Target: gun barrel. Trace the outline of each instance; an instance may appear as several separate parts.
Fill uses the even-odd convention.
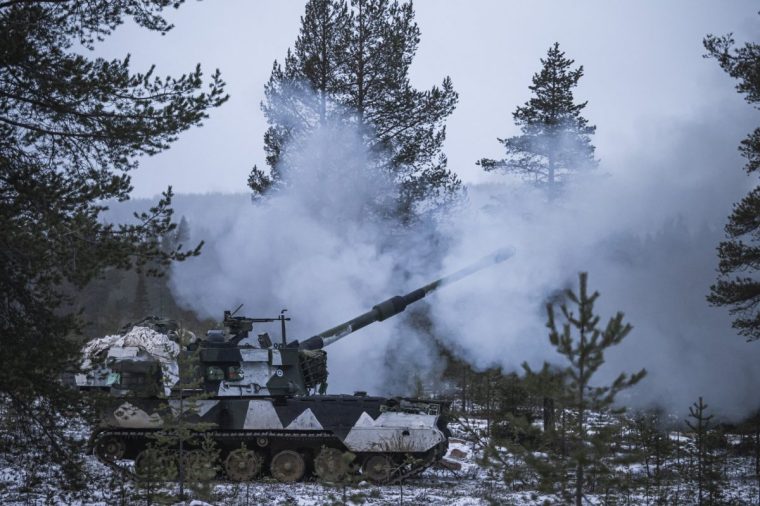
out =
[[[504,261],[514,255],[514,250],[509,248],[496,251],[473,264],[421,287],[406,294],[392,297],[376,305],[370,310],[359,316],[316,335],[300,343],[298,348],[308,350],[321,349],[358,330],[372,323],[385,320],[404,311],[408,305],[420,300],[430,293],[446,285],[451,284],[473,274],[478,271]]]

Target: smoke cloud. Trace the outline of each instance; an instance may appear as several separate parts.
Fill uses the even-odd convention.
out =
[[[215,209],[210,212],[202,207],[207,197],[178,200],[177,211],[185,215],[191,224],[193,240],[205,239],[207,244],[201,257],[177,266],[172,275],[173,288],[179,301],[206,317],[220,318],[223,310],[246,304],[241,313],[251,316],[275,316],[284,308],[289,309],[288,340],[307,338],[365,311],[395,287],[396,258],[381,251],[392,233],[381,214],[397,188],[381,173],[372,169],[359,133],[338,125],[328,125],[301,139],[297,154],[289,154],[287,167],[280,167],[288,186],[266,199],[252,203],[250,197],[218,195]],[[383,325],[330,347],[331,391],[376,390],[386,344],[395,326]],[[273,338],[279,337],[279,329],[261,327],[258,331],[269,330]]]
[[[578,271],[589,271],[589,287],[601,293],[596,309],[605,319],[621,309],[635,330],[608,356],[600,380],[646,367],[650,375],[624,399],[632,406],[660,405],[681,413],[700,395],[720,412],[736,417],[756,408],[755,389],[760,382],[760,344],[747,344],[732,331],[726,310],[709,306],[704,299],[716,274],[716,246],[723,236],[722,228],[731,207],[751,187],[735,147],[754,121],[745,110],[729,104],[719,113],[737,119],[730,124],[707,121],[719,111],[701,111],[705,120],[662,123],[648,131],[614,167],[602,164],[599,174],[575,182],[561,199],[549,203],[541,192],[505,177],[503,182],[469,186],[467,200],[441,219],[402,231],[382,215],[398,190],[392,181],[373,169],[359,133],[340,125],[330,125],[301,140],[301,148],[283,169],[290,184],[269,198],[254,202],[246,195],[180,196],[176,202],[177,213],[188,217],[194,239],[207,241],[202,256],[175,266],[172,276],[173,289],[180,302],[207,317],[219,318],[223,310],[245,303],[244,315],[273,316],[286,307],[293,319],[288,328],[289,340],[307,338],[361,313],[391,295],[403,293],[457,269],[503,246],[514,246],[517,255],[506,262],[441,290],[430,297],[433,336],[479,368],[497,366],[516,371],[524,360],[537,367],[545,360],[563,365],[547,339],[545,303],[561,289],[577,286]],[[378,394],[407,394],[414,376],[426,380],[441,372],[443,360],[431,352],[426,336],[413,333],[401,317],[367,327],[329,347],[330,392],[365,390]]]
[[[449,269],[482,248],[488,249],[510,241],[519,252],[511,262],[468,285],[454,286],[438,295],[434,308],[438,332],[457,342],[471,361],[481,367],[500,365],[513,370],[524,360],[537,367],[545,360],[553,362],[560,357],[547,344],[545,301],[563,286],[577,289],[577,271],[588,271],[590,288],[601,293],[596,307],[604,322],[620,309],[635,329],[623,342],[609,353],[598,380],[610,380],[617,374],[646,368],[650,374],[625,399],[626,404],[643,407],[656,404],[681,413],[700,395],[724,416],[735,417],[757,408],[756,389],[760,376],[757,364],[760,348],[746,343],[732,330],[726,309],[710,307],[704,299],[716,277],[716,246],[724,236],[723,226],[733,203],[743,197],[753,183],[740,169],[743,163],[736,151],[737,141],[753,128],[747,111],[727,103],[720,111],[702,111],[705,120],[661,124],[643,137],[631,156],[620,166],[601,166],[606,175],[574,184],[561,201],[550,204],[523,186],[497,185],[470,188],[471,205],[449,225],[448,234],[459,239],[446,259],[445,266]],[[723,117],[739,119],[731,125],[713,120]]]

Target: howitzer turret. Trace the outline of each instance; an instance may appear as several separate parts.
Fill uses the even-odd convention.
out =
[[[282,314],[275,318],[258,318],[236,317],[233,313],[225,312],[224,324],[225,330],[210,331],[206,340],[201,343],[200,361],[205,367],[205,384],[207,390],[219,396],[230,397],[243,395],[260,396],[293,396],[306,395],[312,391],[321,392],[325,390],[327,379],[327,356],[323,348],[372,323],[382,321],[399,314],[409,305],[420,300],[433,291],[505,260],[514,254],[511,250],[500,250],[475,263],[448,276],[438,279],[406,294],[392,297],[376,305],[370,310],[348,321],[302,341],[287,341],[285,323],[288,319]],[[257,342],[249,338],[249,332],[253,330],[253,323],[280,322],[281,330],[281,341],[274,344],[268,334],[259,334]]]
[[[376,305],[369,311],[348,321],[316,335],[300,343],[296,342],[291,343],[292,347],[296,345],[302,350],[313,350],[320,349],[333,343],[349,334],[357,331],[372,323],[381,321],[399,314],[405,310],[407,306],[420,300],[439,288],[457,281],[483,269],[501,262],[511,257],[515,253],[510,249],[502,249],[461,270],[432,282],[406,294],[392,297]]]

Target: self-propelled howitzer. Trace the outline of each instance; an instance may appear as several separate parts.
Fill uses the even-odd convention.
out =
[[[219,462],[207,462],[198,442],[179,449],[169,449],[169,458],[162,453],[161,478],[176,479],[176,460],[184,463],[185,476],[206,473],[220,465],[229,480],[247,481],[267,473],[283,482],[300,481],[308,472],[325,481],[335,482],[355,471],[376,482],[386,482],[408,476],[442,459],[448,448],[447,402],[396,397],[376,397],[357,392],[353,395],[325,395],[327,372],[325,347],[372,323],[390,318],[435,290],[511,257],[511,250],[501,250],[468,267],[412,291],[381,302],[365,313],[303,341],[287,341],[284,312],[275,318],[251,318],[234,316],[234,312],[225,312],[224,329],[209,331],[204,339],[194,343],[179,353],[196,358],[201,377],[195,390],[204,389],[205,397],[195,401],[190,412],[182,399],[190,393],[175,384],[165,396],[167,364],[142,350],[143,342],[152,335],[164,336],[170,349],[169,337],[144,327],[136,327],[117,340],[120,346],[102,352],[103,366],[95,370],[108,373],[102,383],[108,387],[115,401],[104,410],[100,428],[93,434],[92,444],[99,459],[110,465],[133,460],[135,473],[143,477],[156,469],[155,450],[151,448],[152,434],[161,431],[169,417],[183,416],[188,422],[213,427],[205,433],[212,438],[219,452]],[[280,322],[282,338],[275,344],[267,333],[258,334],[256,341],[250,334],[255,323]],[[163,378],[161,389],[154,382]]]

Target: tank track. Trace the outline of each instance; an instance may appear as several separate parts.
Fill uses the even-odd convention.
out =
[[[210,431],[215,441],[223,447],[231,447],[224,443],[225,439],[235,443],[235,447],[239,446],[241,442],[246,443],[246,447],[252,449],[261,446],[256,443],[261,438],[265,438],[269,441],[275,441],[278,445],[286,441],[291,442],[323,439],[327,442],[336,440],[335,436],[328,431],[320,432],[297,433],[266,430],[264,431],[247,431],[243,432],[229,431]],[[101,429],[93,433],[88,442],[88,453],[92,453],[100,462],[116,472],[131,480],[141,479],[127,467],[119,464],[114,460],[109,459],[100,454],[96,450],[98,442],[110,437],[139,440],[144,444],[156,431],[134,430],[121,430]],[[413,463],[400,466],[396,472],[384,484],[394,484],[413,476],[418,475],[435,464],[437,456],[441,457],[446,450],[436,447],[413,459]],[[393,458],[395,454],[378,452],[363,454],[364,457],[371,455],[386,455]],[[226,481],[218,475],[216,481]],[[296,447],[291,444],[285,446]]]

